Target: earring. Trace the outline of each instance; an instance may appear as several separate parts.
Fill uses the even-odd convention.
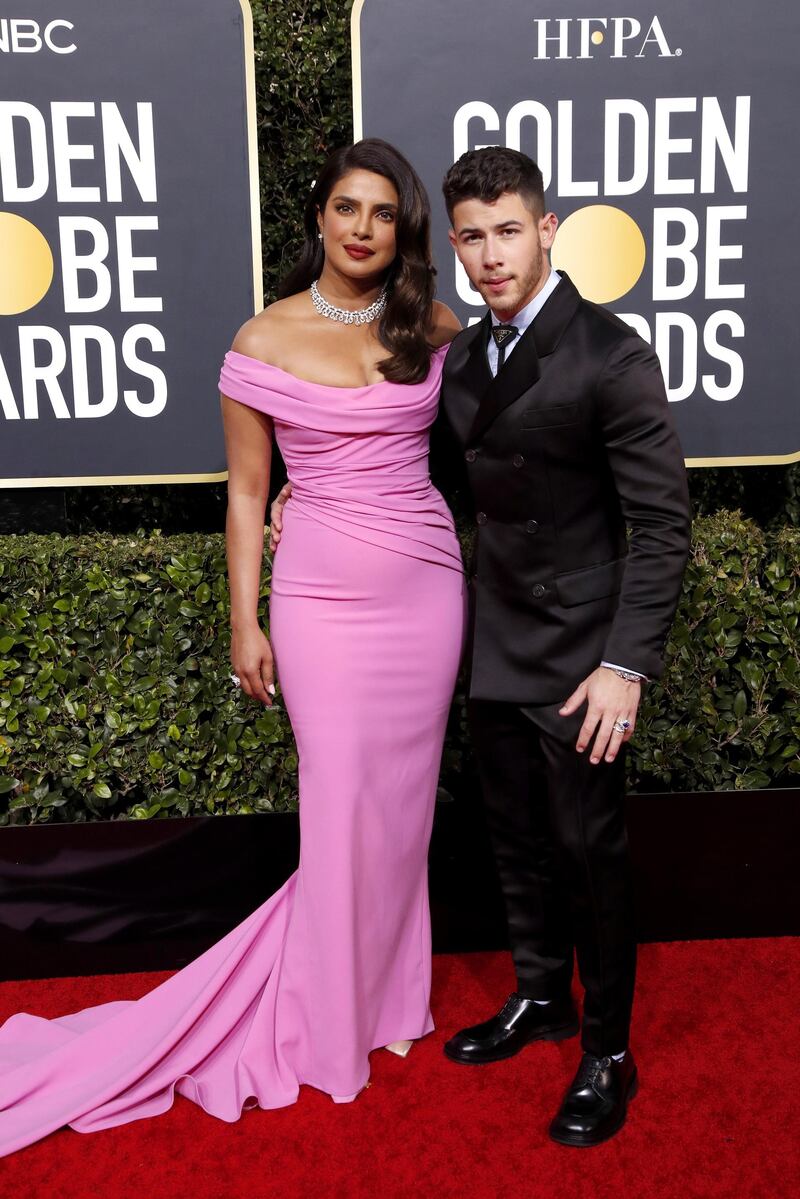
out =
[[[323,235],[321,231],[319,232],[318,233],[318,240],[322,241],[323,239]]]

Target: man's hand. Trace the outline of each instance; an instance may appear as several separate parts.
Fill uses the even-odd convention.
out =
[[[275,498],[270,510],[270,527],[269,552],[274,555],[281,538],[283,508],[292,495],[292,484],[288,481]]]
[[[605,762],[613,762],[622,744],[630,739],[634,732],[637,712],[641,696],[641,683],[625,681],[612,670],[601,666],[579,685],[559,711],[561,716],[568,716],[574,713],[584,702],[588,700],[587,712],[576,743],[576,750],[582,753],[595,735],[590,761],[595,765],[605,756]],[[623,732],[613,729],[614,722],[629,722],[629,727]]]

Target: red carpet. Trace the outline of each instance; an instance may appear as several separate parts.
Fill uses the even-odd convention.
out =
[[[182,1097],[164,1117],[85,1136],[66,1129],[0,1163],[0,1194],[6,1199],[291,1199],[452,1197],[456,1199],[758,1199],[794,1199],[800,1187],[800,1135],[798,1129],[800,938],[649,945],[641,949],[634,1046],[643,1083],[620,1136],[594,1150],[571,1150],[549,1143],[545,1128],[578,1061],[578,1042],[531,1046],[513,1060],[482,1068],[459,1067],[443,1058],[440,1045],[454,1029],[487,1016],[512,988],[508,957],[498,954],[444,956],[434,959],[434,1014],[440,1028],[402,1060],[382,1051],[372,1055],[372,1086],[351,1106],[337,1106],[317,1092],[305,1088],[296,1106],[275,1112],[250,1111],[234,1126],[217,1122]],[[0,984],[0,1023],[18,1009],[51,1016],[109,999],[136,997],[166,976],[139,974]]]

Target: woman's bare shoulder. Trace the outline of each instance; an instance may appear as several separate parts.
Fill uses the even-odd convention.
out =
[[[458,319],[451,309],[441,301],[435,300],[433,303],[431,327],[429,333],[429,339],[432,345],[436,348],[450,343],[462,327]]]
[[[231,348],[236,352],[262,361],[272,365],[278,365],[274,356],[280,353],[290,329],[303,314],[305,296],[295,295],[275,302],[243,324],[234,338]]]

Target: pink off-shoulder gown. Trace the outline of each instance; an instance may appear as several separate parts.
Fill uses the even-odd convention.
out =
[[[175,1090],[222,1120],[236,1121],[245,1107],[276,1108],[296,1101],[300,1084],[309,1084],[340,1100],[354,1097],[369,1079],[369,1051],[394,1041],[420,1038],[433,1028],[429,1006],[431,952],[426,859],[444,732],[464,637],[465,593],[459,550],[449,509],[428,479],[428,430],[435,416],[444,350],[434,353],[427,379],[413,386],[382,382],[352,390],[311,383],[238,353],[227,354],[219,383],[224,394],[271,416],[293,487],[273,574],[271,634],[280,683],[299,749],[301,848],[299,868],[281,889],[209,950],[139,1000],[110,1002],[50,1021],[21,1012],[0,1028],[0,1154],[10,1153],[65,1125],[84,1133],[159,1114],[172,1106]]]

